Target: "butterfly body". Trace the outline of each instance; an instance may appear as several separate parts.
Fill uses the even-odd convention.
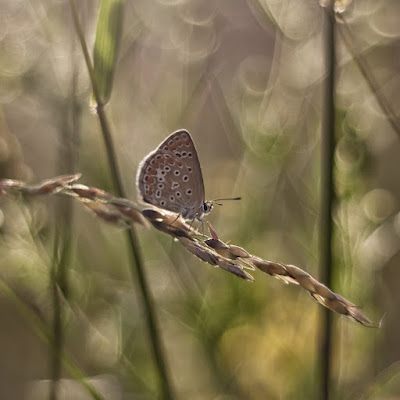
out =
[[[137,177],[137,184],[140,194],[142,200],[159,208],[176,213],[185,219],[192,220],[197,219],[201,220],[202,216],[210,211],[213,203],[205,201],[205,195],[203,179],[200,165],[196,149],[193,141],[188,131],[184,130],[178,130],[169,136],[153,151],[144,158],[139,167]]]

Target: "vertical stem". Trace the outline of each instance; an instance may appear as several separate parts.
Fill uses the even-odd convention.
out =
[[[159,333],[158,321],[156,317],[153,301],[148,283],[145,274],[143,261],[140,248],[135,229],[133,226],[126,232],[131,253],[133,257],[132,276],[136,273],[145,311],[146,322],[152,345],[153,353],[160,380],[162,387],[163,399],[170,400],[174,398],[171,382],[166,364],[164,351]],[[104,111],[94,77],[93,68],[77,13],[74,0],[70,0],[70,4],[75,27],[77,32],[82,49],[92,85],[93,92],[97,105],[97,112],[105,145],[110,168],[117,195],[125,198],[125,192],[123,188],[121,177],[119,170],[115,148],[107,117]]]
[[[62,329],[61,330],[62,321],[60,299],[58,289],[58,271],[59,267],[58,256],[58,234],[56,231],[55,238],[55,242],[53,246],[53,250],[51,272],[52,289],[53,321],[52,343],[51,350],[52,348],[51,357],[51,379],[49,395],[49,400],[57,400],[58,396],[58,386],[61,373],[61,357],[63,344]]]
[[[64,311],[63,303],[68,299],[69,292],[68,269],[70,263],[73,222],[73,203],[63,200],[58,202],[55,214],[56,225],[52,259],[52,271],[51,275],[52,281],[53,311],[53,335],[52,339],[51,382],[49,399],[53,400],[57,400],[58,396],[58,381],[60,380],[62,371],[62,356],[64,349],[64,332],[62,326]],[[72,171],[72,168],[67,171]]]
[[[324,13],[324,21],[323,42],[326,76],[323,92],[322,125],[321,156],[321,198],[320,215],[319,242],[321,274],[321,279],[328,287],[332,288],[332,235],[333,231],[332,214],[332,209],[334,198],[333,175],[333,159],[335,143],[334,135],[335,129],[335,116],[334,99],[335,77],[335,36],[334,17],[332,11],[332,6],[327,6]],[[324,400],[330,399],[331,393],[332,340],[332,313],[327,309],[325,309],[321,318],[320,335],[320,358],[321,384],[320,392],[318,398]]]
[[[71,253],[71,243],[73,224],[73,207],[72,202],[63,200],[64,201],[58,201],[56,206],[54,218],[56,222],[55,238],[53,246],[52,265],[52,273],[53,319],[52,354],[51,365],[51,382],[49,394],[49,400],[57,400],[59,397],[58,383],[62,375],[62,358],[64,343],[64,333],[62,327],[63,316],[64,312],[62,298],[67,299],[69,291],[68,274],[68,269]],[[74,59],[70,96],[70,102],[65,102],[60,115],[60,133],[61,131],[58,165],[59,174],[75,172],[77,155],[77,146],[79,127],[78,115],[79,113],[76,94],[77,76],[77,64]]]
[[[53,307],[53,325],[52,348],[51,373],[51,382],[49,396],[50,400],[58,400],[58,384],[61,377],[62,369],[62,358],[64,343],[64,336],[62,326],[63,310],[62,299],[66,297],[68,289],[67,278],[67,269],[69,261],[71,230],[61,223],[58,230],[55,234],[55,242],[53,246],[52,265],[52,285]]]
[[[137,276],[145,310],[146,321],[151,340],[153,347],[153,352],[160,377],[163,393],[163,398],[167,400],[172,400],[173,398],[171,385],[161,340],[159,333],[158,321],[155,312],[154,304],[144,270],[144,265],[136,233],[133,226],[126,232],[131,253],[134,259],[134,268]],[[100,104],[97,109],[99,119],[102,130],[111,169],[117,192],[119,197],[126,198],[119,172],[114,145],[110,132],[107,119],[103,108]]]

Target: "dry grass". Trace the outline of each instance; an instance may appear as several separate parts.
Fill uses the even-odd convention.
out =
[[[157,229],[175,238],[187,250],[205,262],[222,269],[250,282],[254,281],[253,276],[245,270],[257,269],[280,280],[285,283],[298,285],[309,293],[318,303],[367,327],[379,327],[364,315],[356,305],[340,295],[335,293],[304,270],[296,266],[265,260],[249,253],[241,247],[234,245],[227,244],[220,240],[214,228],[208,222],[210,237],[205,236],[194,229],[181,218],[167,211],[156,209],[141,209],[134,203],[126,199],[116,197],[100,189],[75,183],[82,176],[79,174],[56,177],[39,183],[35,185],[29,185],[21,181],[8,179],[0,180],[0,196],[23,195],[37,196],[42,195],[58,195],[69,196],[77,200],[98,217],[109,223],[128,226],[133,223],[147,226],[148,222]]]

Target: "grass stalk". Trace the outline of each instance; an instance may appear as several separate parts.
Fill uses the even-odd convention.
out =
[[[67,302],[69,293],[68,270],[72,248],[71,243],[73,227],[73,204],[69,201],[62,200],[57,202],[55,212],[55,220],[60,222],[56,228],[53,249],[51,272],[53,304],[53,327],[51,369],[51,382],[49,396],[50,400],[58,400],[58,383],[62,376],[62,356],[64,349],[64,333],[62,326],[64,311],[62,304],[62,298]],[[79,123],[79,117],[80,111],[76,95],[77,79],[77,68],[76,57],[73,57],[73,73],[71,81],[69,100],[67,99],[60,115],[60,142],[58,162],[58,168],[60,173],[67,171],[71,173],[76,169],[78,149]],[[74,46],[76,46],[75,40],[71,46],[71,54],[73,54]]]
[[[71,229],[63,225],[59,231],[55,235],[55,242],[53,246],[52,269],[52,288],[53,304],[52,349],[51,372],[52,373],[49,397],[50,400],[56,400],[58,397],[58,383],[61,377],[62,367],[62,359],[64,344],[64,336],[62,326],[63,314],[63,310],[61,298],[65,298],[68,291],[67,269],[69,262],[70,249]],[[67,210],[72,212],[71,205],[67,205]],[[72,215],[69,211],[68,215]]]
[[[326,77],[324,81],[323,91],[322,124],[321,157],[321,175],[319,244],[320,273],[321,281],[329,287],[332,288],[332,240],[333,232],[332,209],[335,196],[333,182],[334,153],[335,143],[334,135],[335,131],[335,104],[334,100],[335,78],[335,23],[331,7],[333,6],[328,6],[324,10],[323,50],[324,54]],[[331,378],[332,356],[332,314],[327,310],[322,310],[322,315],[320,323],[320,365],[318,369],[321,371],[321,384],[318,399],[326,400],[331,399]]]
[[[145,311],[146,322],[152,345],[153,352],[161,384],[164,399],[173,399],[173,394],[161,339],[153,301],[148,283],[145,274],[143,260],[135,229],[132,225],[126,233],[131,253],[134,261],[131,267],[132,278],[136,273]],[[106,149],[109,164],[116,192],[119,197],[126,198],[118,166],[116,152],[109,125],[95,80],[93,68],[82,30],[79,20],[74,0],[70,0],[70,4],[75,27],[81,45],[92,86],[93,94],[97,104],[97,112]]]

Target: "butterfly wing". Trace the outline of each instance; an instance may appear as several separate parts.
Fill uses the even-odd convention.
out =
[[[180,214],[187,219],[192,219],[201,215],[202,206],[204,202],[204,186],[200,164],[198,158],[196,149],[190,134],[185,130],[178,130],[165,139],[155,150],[145,157],[140,165],[137,180],[137,184],[143,201],[161,208]]]

